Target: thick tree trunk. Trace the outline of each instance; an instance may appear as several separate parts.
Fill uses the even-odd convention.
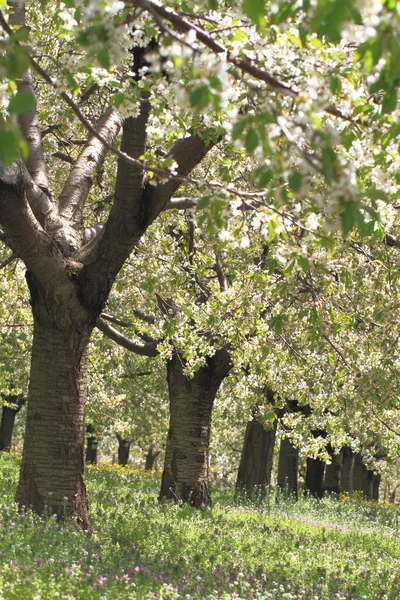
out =
[[[191,380],[184,375],[184,361],[177,352],[167,364],[167,374],[170,404],[170,425],[167,439],[165,459],[160,495],[160,500],[171,500],[187,503],[197,508],[205,509],[211,506],[208,469],[209,463],[209,445],[212,410],[217,391],[222,381],[229,371],[230,367],[229,355],[225,349],[219,349],[213,357],[207,359],[207,364],[196,372]]]
[[[310,494],[312,496],[316,498],[322,498],[324,493],[323,483],[324,479],[325,467],[325,462],[320,459],[315,459],[308,457],[307,460],[306,470],[305,485],[304,494],[306,495]]]
[[[249,498],[256,497],[260,499],[264,498],[266,491],[270,485],[277,424],[277,420],[275,420],[271,428],[267,430],[264,425],[255,418],[247,423],[243,448],[237,477],[236,488],[237,491],[241,490],[245,491]]]
[[[343,458],[341,474],[341,493],[351,494],[353,490],[354,486],[354,477],[355,455],[349,446],[345,446],[343,450]]]
[[[78,524],[82,529],[89,530],[87,494],[84,479],[84,410],[87,388],[87,362],[90,327],[83,324],[72,323],[68,311],[55,322],[46,311],[43,300],[34,296],[34,328],[28,410],[20,477],[16,499],[21,506],[32,507],[34,511],[40,514],[47,510],[61,519],[69,515],[76,516]]]
[[[127,466],[129,458],[130,448],[132,441],[123,439],[119,434],[115,434],[118,440],[118,464],[121,466]]]
[[[330,464],[326,465],[324,484],[324,490],[329,493],[334,494],[341,494],[341,474],[343,459],[343,449],[337,455],[331,449],[330,454],[331,460]]]
[[[87,439],[86,450],[85,462],[88,464],[95,465],[97,464],[97,455],[98,441],[95,433],[95,429],[93,425],[89,424],[86,428]]]
[[[13,395],[3,396],[4,400],[12,406],[3,406],[2,411],[2,416],[0,426],[0,451],[10,451],[16,415],[21,409],[26,401],[25,395],[20,394],[21,395]]]
[[[278,469],[278,485],[281,491],[297,500],[298,498],[298,463],[299,453],[298,448],[296,448],[288,438],[283,437],[280,445]]]
[[[154,451],[153,447],[150,447],[146,455],[145,460],[145,471],[149,471],[153,470],[155,462],[160,453],[160,451]]]

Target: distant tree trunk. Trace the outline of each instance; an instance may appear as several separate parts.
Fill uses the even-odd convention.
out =
[[[118,441],[118,464],[121,466],[127,466],[129,458],[130,448],[132,441],[130,440],[124,440],[117,432],[116,436]]]
[[[341,493],[352,494],[354,487],[354,478],[355,458],[355,454],[348,445],[343,448],[343,458],[341,474]]]
[[[0,426],[0,451],[10,451],[15,420],[17,414],[26,402],[26,398],[23,393],[18,395],[3,395],[3,399],[11,406],[2,406],[2,416]]]
[[[192,379],[188,379],[184,373],[184,360],[178,352],[167,362],[167,375],[170,405],[170,425],[167,440],[163,475],[159,500],[171,500],[187,503],[197,508],[205,509],[211,506],[209,483],[209,445],[212,410],[216,394],[221,383],[231,369],[229,354],[224,347],[207,359],[206,365],[197,370]]]
[[[265,425],[258,421],[256,416],[247,424],[243,448],[238,473],[236,485],[236,491],[245,490],[249,498],[255,496],[261,499],[265,496],[266,491],[270,485],[277,424],[277,419],[275,420],[270,429],[266,429]]]
[[[322,498],[324,491],[323,485],[325,468],[325,462],[320,459],[315,459],[308,457],[306,469],[305,488],[304,492],[306,496],[309,494],[316,498]]]
[[[284,437],[281,441],[279,454],[278,473],[278,486],[283,492],[293,497],[297,500],[298,498],[298,462],[299,452],[289,439]]]
[[[361,454],[357,453],[355,457],[354,469],[353,480],[353,491],[357,491],[361,492],[363,491],[363,487],[364,475],[365,467],[363,463]]]
[[[324,491],[323,484],[325,469],[325,462],[320,459],[315,459],[308,456],[306,463],[306,471],[304,495],[310,495],[316,498],[322,498]],[[326,431],[318,429],[311,432],[314,438],[326,438]]]
[[[362,491],[366,499],[372,499],[373,497],[373,484],[374,474],[372,470],[369,470],[366,466],[364,469],[364,474],[362,487]]]
[[[373,479],[372,486],[373,487],[372,494],[372,499],[378,502],[379,500],[379,491],[381,479],[381,475],[379,473],[373,475]]]
[[[160,451],[154,451],[153,446],[151,446],[148,450],[148,451],[145,458],[145,471],[149,471],[153,470],[155,462],[160,453]]]
[[[343,449],[336,455],[330,447],[329,453],[331,458],[331,463],[326,465],[324,484],[324,490],[329,493],[336,494],[341,494],[341,474],[343,459]]]
[[[86,454],[86,463],[88,464],[97,465],[97,453],[98,441],[95,433],[95,429],[92,424],[88,424],[86,428],[87,437]]]

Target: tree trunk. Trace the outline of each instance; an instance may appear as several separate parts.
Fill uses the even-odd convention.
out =
[[[93,465],[97,465],[97,455],[98,441],[95,433],[95,429],[93,425],[88,424],[86,428],[87,439],[86,452],[85,463]]]
[[[148,450],[148,451],[145,458],[145,471],[149,471],[153,470],[155,462],[160,453],[160,451],[154,451],[153,447],[151,446]]]
[[[372,488],[373,486],[372,495],[372,499],[378,502],[379,502],[379,489],[381,481],[381,476],[379,473],[373,475]]]
[[[288,438],[283,437],[280,445],[278,469],[278,485],[282,492],[297,499],[298,499],[298,463],[299,451]]]
[[[341,493],[351,494],[353,492],[354,484],[354,475],[355,459],[355,455],[349,446],[345,446],[343,450],[343,459],[341,475]]]
[[[315,459],[308,456],[306,463],[306,472],[304,494],[306,497],[309,493],[313,497],[321,499],[324,493],[323,483],[325,471],[325,462],[320,459]],[[311,432],[314,438],[321,438],[325,439],[327,435],[326,430],[318,429]]]
[[[124,440],[119,434],[115,434],[118,440],[118,464],[121,466],[127,466],[129,458],[130,448],[132,441],[130,440]]]
[[[373,497],[373,481],[374,475],[373,471],[370,470],[365,467],[364,468],[364,476],[363,480],[362,491],[366,499],[372,499]]]
[[[355,457],[354,469],[353,478],[353,491],[357,491],[362,492],[363,488],[364,472],[365,468],[362,460],[362,456],[358,453]]]
[[[341,488],[340,484],[341,480],[341,474],[343,458],[343,449],[337,455],[330,449],[331,463],[326,465],[324,484],[324,490],[329,493],[336,494],[341,494]]]
[[[216,350],[215,356],[207,358],[207,364],[197,370],[192,379],[185,377],[183,358],[177,353],[167,362],[167,375],[170,405],[170,425],[167,440],[163,475],[159,499],[188,503],[197,508],[205,509],[211,506],[209,483],[209,445],[212,410],[218,388],[230,369],[229,353],[224,349]]]
[[[42,295],[32,294],[34,327],[27,420],[19,484],[15,500],[22,506],[29,507],[40,514],[47,510],[59,518],[71,515],[77,516],[78,525],[85,530],[89,530],[87,494],[84,479],[84,410],[87,388],[87,364],[90,327],[81,322],[77,324],[71,321],[72,315],[66,310],[56,318],[47,311]]]
[[[310,494],[311,496],[322,499],[324,491],[323,484],[325,468],[325,462],[320,459],[315,459],[308,457],[307,460],[306,473],[304,494],[306,495]]]
[[[264,425],[255,418],[247,423],[243,448],[238,473],[236,485],[236,491],[245,490],[250,499],[253,495],[260,499],[264,498],[266,491],[270,485],[277,424],[277,418],[274,422],[270,429],[267,430]]]
[[[25,404],[26,400],[25,395],[21,394],[19,395],[13,395],[3,396],[4,400],[12,406],[3,406],[2,411],[2,416],[0,426],[0,451],[10,451],[15,420],[17,414]]]

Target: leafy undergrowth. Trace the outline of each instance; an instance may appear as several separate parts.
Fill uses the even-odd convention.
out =
[[[52,516],[40,518],[30,513],[20,515],[12,501],[16,484],[19,461],[18,457],[0,454],[0,600],[107,599],[238,599],[399,599],[400,595],[400,540],[399,509],[353,499],[340,502],[329,499],[321,501],[302,500],[297,503],[272,496],[261,506],[239,505],[229,487],[219,486],[214,491],[214,508],[207,512],[197,512],[188,507],[160,506],[157,501],[159,474],[148,475],[128,469],[105,467],[89,469],[88,482],[95,535],[89,537],[77,532],[72,523],[60,528]]]

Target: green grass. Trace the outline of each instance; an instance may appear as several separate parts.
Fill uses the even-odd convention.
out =
[[[202,600],[239,598],[248,599],[387,599],[398,600],[400,596],[400,540],[399,509],[355,500],[336,501],[329,499],[320,502],[302,499],[297,503],[273,496],[262,506],[236,505],[231,488],[221,485],[214,490],[214,508],[207,512],[197,512],[188,507],[160,506],[156,500],[160,476],[113,468],[90,469],[88,475],[90,506],[95,532],[91,538],[78,533],[71,522],[62,528],[52,517],[40,518],[30,513],[20,515],[12,501],[17,479],[19,459],[0,453],[0,600],[95,599],[167,599],[190,598]]]

